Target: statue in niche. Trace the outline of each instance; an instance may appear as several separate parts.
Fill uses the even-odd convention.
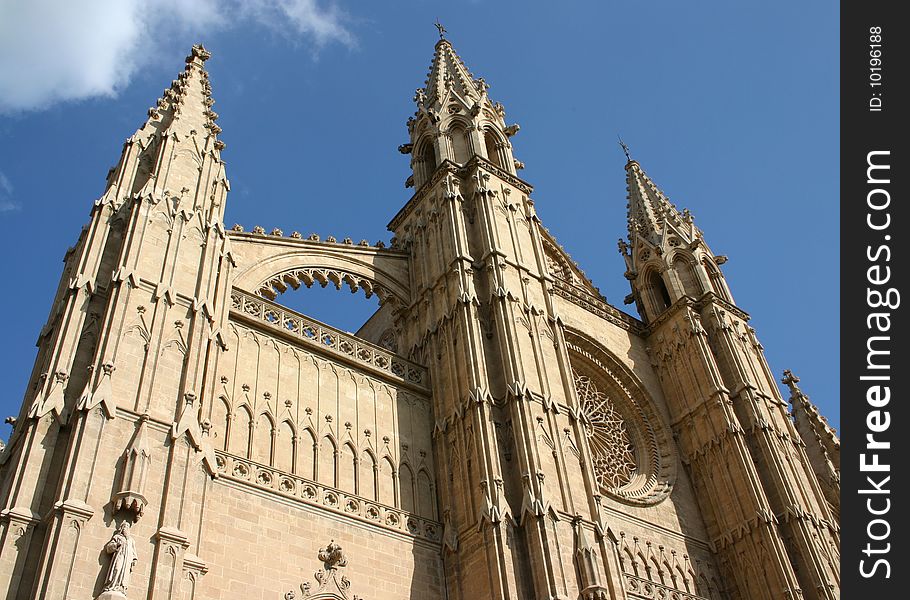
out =
[[[131,572],[138,559],[134,540],[130,535],[130,522],[124,521],[117,529],[111,539],[105,546],[105,552],[112,556],[110,565],[102,592],[113,592],[122,594],[127,591],[129,585]]]

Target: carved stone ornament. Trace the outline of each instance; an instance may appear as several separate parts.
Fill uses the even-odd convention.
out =
[[[142,516],[147,503],[145,489],[147,477],[151,462],[151,447],[147,433],[149,417],[146,413],[140,419],[136,434],[124,453],[123,458],[123,472],[119,489],[115,494],[113,499],[115,510],[131,511],[135,520]]]
[[[609,397],[586,375],[575,373],[575,385],[582,411],[586,418],[585,427],[591,449],[594,471],[598,485],[605,490],[617,489],[630,483],[636,471],[634,448],[627,432],[624,420],[615,408]]]
[[[130,534],[130,527],[129,522],[124,521],[119,526],[109,542],[105,546],[105,552],[111,556],[111,562],[105,580],[104,586],[98,600],[111,600],[124,598],[129,586],[131,573],[138,559],[134,541]]]
[[[363,600],[363,598],[350,592],[351,583],[340,570],[347,566],[347,558],[341,546],[332,541],[325,547],[320,549],[317,556],[319,560],[323,562],[323,568],[314,573],[315,586],[306,581],[300,585],[302,599],[310,598],[314,600]],[[285,600],[291,600],[297,598],[296,593],[292,590],[285,594]]]

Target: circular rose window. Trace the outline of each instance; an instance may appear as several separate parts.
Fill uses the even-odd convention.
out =
[[[592,456],[595,477],[599,486],[606,489],[615,489],[627,485],[632,481],[636,468],[634,448],[627,432],[624,421],[606,394],[599,390],[589,377],[575,373],[574,378],[581,409],[585,417],[585,428]]]
[[[661,418],[637,378],[600,346],[579,336],[569,334],[568,339],[575,387],[590,454],[593,475],[600,492],[604,495],[631,504],[653,504],[663,500],[669,494],[675,474],[668,433]]]

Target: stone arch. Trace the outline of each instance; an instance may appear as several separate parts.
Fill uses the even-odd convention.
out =
[[[342,446],[338,456],[338,479],[336,487],[342,490],[353,494],[356,493],[356,480],[358,468],[358,459],[356,451],[352,443],[346,442]]]
[[[311,287],[315,282],[324,287],[330,284],[337,289],[347,287],[353,294],[361,290],[367,297],[378,296],[381,304],[391,301],[403,306],[410,302],[408,258],[404,252],[376,247],[341,244],[230,232],[234,249],[242,259],[233,283],[235,287],[258,294],[272,300],[290,288]]]
[[[357,494],[365,498],[372,500],[378,500],[378,472],[379,466],[375,456],[371,450],[368,448],[360,453],[358,467]]]
[[[253,438],[251,446],[251,460],[267,465],[271,465],[273,458],[273,445],[275,430],[275,422],[270,413],[262,411],[257,418],[253,433]]]
[[[417,474],[416,483],[416,508],[419,515],[430,519],[436,519],[436,502],[432,477],[425,468],[420,468]]]
[[[462,165],[466,164],[471,159],[472,152],[470,139],[464,123],[459,120],[453,120],[449,128],[447,133],[451,146],[453,162]]]
[[[229,442],[229,451],[233,454],[246,458],[249,456],[250,445],[253,423],[253,416],[252,412],[246,404],[242,404],[233,414],[233,420]]]
[[[412,162],[415,180],[415,187],[419,189],[423,184],[431,178],[439,163],[435,150],[433,141],[429,135],[424,135],[415,145],[413,152],[414,161]]]
[[[598,385],[603,387],[617,413],[621,417],[631,445],[636,467],[628,479],[614,486],[601,487],[602,491],[617,500],[631,505],[652,505],[662,501],[669,495],[676,478],[676,461],[670,430],[641,382],[627,366],[601,344],[581,332],[567,329],[565,338],[573,370],[595,378]]]
[[[229,402],[226,396],[220,395],[212,404],[210,420],[212,424],[212,435],[215,441],[213,445],[220,450],[228,451],[228,439],[231,423],[231,412]]]
[[[287,472],[294,472],[294,460],[297,440],[293,423],[290,420],[286,419],[278,426],[274,444],[274,451],[273,462],[275,467],[280,470]]]
[[[707,257],[703,259],[702,263],[707,273],[709,281],[715,294],[722,299],[728,302],[732,302],[731,296],[723,276],[715,263]]]
[[[643,295],[645,296],[647,305],[651,308],[652,318],[656,317],[672,305],[671,297],[659,269],[654,267],[646,268],[641,280],[644,284]]]
[[[320,443],[317,454],[318,454],[318,482],[337,488],[337,466],[338,448],[333,438],[329,435],[324,435]]]
[[[672,262],[673,268],[677,275],[684,294],[694,299],[698,299],[703,292],[701,285],[696,274],[696,263],[694,258],[689,254],[678,251],[672,256]]]
[[[496,166],[509,172],[513,171],[508,166],[508,156],[506,150],[507,143],[499,134],[494,127],[485,127],[483,131],[483,135],[487,159]]]
[[[388,456],[385,456],[381,459],[378,477],[379,479],[379,501],[389,506],[397,506],[397,496],[395,488],[396,482],[396,473],[392,459]]]
[[[316,481],[316,470],[318,448],[316,432],[311,428],[306,426],[301,433],[298,446],[297,460],[295,472],[308,479]]]
[[[417,513],[416,493],[415,486],[416,482],[413,471],[407,463],[402,463],[399,467],[398,473],[399,487],[399,497],[400,499],[399,506],[402,510],[413,513]]]

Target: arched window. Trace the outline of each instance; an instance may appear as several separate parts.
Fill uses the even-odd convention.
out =
[[[671,298],[660,274],[656,270],[652,269],[647,276],[648,293],[654,312],[655,317],[671,306]]]
[[[453,153],[454,162],[462,165],[467,163],[471,155],[470,148],[470,144],[464,128],[460,124],[456,124],[450,129],[449,136]]]
[[[490,130],[488,129],[484,131],[484,138],[488,160],[500,168],[504,168],[502,152],[500,151],[498,137]]]
[[[732,301],[722,275],[717,267],[712,261],[705,259],[703,263],[708,275],[712,287],[715,294],[719,297],[731,303]]]
[[[673,262],[673,267],[677,274],[682,285],[684,294],[696,299],[701,296],[701,288],[695,274],[692,263],[682,256],[678,255]]]
[[[419,188],[423,184],[430,179],[435,170],[437,165],[435,151],[432,141],[428,139],[424,139],[420,144],[415,163],[415,187]]]

